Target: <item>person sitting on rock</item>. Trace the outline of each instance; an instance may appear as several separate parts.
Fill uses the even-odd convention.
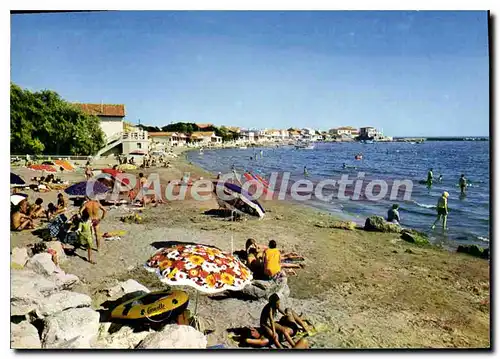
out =
[[[400,221],[400,216],[398,211],[399,207],[399,205],[397,204],[393,204],[392,208],[388,211],[387,220],[388,222],[399,223]]]

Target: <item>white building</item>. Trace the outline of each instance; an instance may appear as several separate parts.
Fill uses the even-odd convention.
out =
[[[199,131],[197,132],[193,132],[188,138],[188,140],[192,143],[198,144],[201,145],[207,145],[211,143],[222,143],[222,137],[218,136],[215,135],[215,132],[210,131],[202,132],[204,131]]]
[[[185,145],[187,141],[187,137],[184,133],[168,132],[149,132],[148,136],[150,141],[151,147],[156,150],[162,150],[168,147],[181,147]]]
[[[75,105],[81,109],[85,113],[99,117],[100,121],[100,126],[105,135],[105,140],[107,144],[111,138],[112,140],[124,131],[124,126],[125,108],[123,104],[86,104],[76,103]]]

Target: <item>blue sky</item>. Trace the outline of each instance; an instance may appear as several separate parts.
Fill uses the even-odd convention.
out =
[[[373,125],[394,136],[489,135],[489,96],[488,29],[486,12],[385,12],[379,11],[297,12],[115,12],[11,15],[11,81],[30,90],[52,89],[69,101],[126,104],[127,121],[162,126],[176,121],[210,123],[262,128],[310,127],[325,129],[346,125],[359,126]]]

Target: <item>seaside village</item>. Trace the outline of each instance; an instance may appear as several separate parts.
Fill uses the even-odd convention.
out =
[[[192,149],[258,146],[294,146],[298,149],[310,149],[318,141],[393,141],[373,127],[356,128],[342,127],[321,132],[311,129],[252,130],[232,127],[216,128],[210,124],[197,124],[194,132],[152,131],[147,126],[133,125],[125,121],[125,105],[77,104],[86,113],[98,116],[107,144],[93,156],[35,156],[13,153],[11,162],[11,347],[55,349],[85,348],[142,349],[190,348],[194,349],[255,348],[284,348],[291,349],[410,345],[405,341],[372,341],[355,322],[375,309],[365,305],[363,310],[346,319],[342,314],[353,308],[351,294],[366,283],[357,281],[355,270],[325,299],[314,293],[330,293],[322,287],[329,280],[315,266],[323,255],[303,233],[307,223],[320,238],[353,238],[360,242],[349,245],[362,253],[361,241],[374,242],[365,232],[390,233],[392,246],[384,255],[405,256],[402,263],[423,258],[429,242],[423,233],[404,229],[377,216],[368,218],[363,229],[349,221],[333,221],[324,216],[312,223],[301,222],[296,217],[306,210],[251,198],[242,188],[239,180],[217,181],[216,176],[197,168],[185,159],[183,152]],[[450,346],[467,344],[463,336],[437,328],[412,342],[417,346],[439,345],[446,337]],[[170,185],[174,194],[187,190],[185,201],[171,201],[150,194],[149,174],[159,174],[162,192]],[[388,322],[397,333],[417,330],[409,324],[413,319],[385,316],[375,320],[380,333],[389,333]],[[195,202],[189,192],[197,179],[213,180],[214,188],[206,193],[213,198],[209,201]],[[389,272],[380,266],[371,288],[363,288],[369,297]],[[268,191],[266,178],[247,172],[241,179],[254,181]],[[340,253],[326,260],[345,261]],[[220,198],[216,192],[217,187],[230,198]],[[224,141],[220,131],[231,134],[231,139]],[[356,261],[369,265],[363,253]],[[441,257],[440,252],[429,252],[429,256]],[[359,272],[359,277],[366,279],[369,273]],[[307,215],[308,222],[317,217]]]

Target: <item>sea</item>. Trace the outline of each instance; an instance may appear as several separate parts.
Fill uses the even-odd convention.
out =
[[[475,244],[488,248],[490,236],[490,141],[428,141],[420,144],[396,142],[365,144],[356,142],[352,143],[316,143],[314,149],[297,149],[293,146],[269,147],[249,147],[245,149],[205,149],[202,153],[193,150],[188,153],[188,160],[215,174],[219,172],[228,173],[234,168],[238,174],[248,170],[268,180],[273,172],[281,173],[290,172],[290,183],[306,178],[316,183],[326,179],[340,180],[342,175],[354,180],[362,178],[363,188],[372,181],[385,181],[388,185],[388,195],[378,200],[370,200],[362,194],[359,199],[338,199],[336,195],[329,201],[319,200],[313,195],[310,200],[301,201],[305,204],[350,220],[363,224],[367,217],[373,215],[386,216],[388,210],[394,202],[400,205],[401,225],[426,232],[434,243],[452,249],[461,244]],[[440,222],[434,230],[430,228],[436,217],[436,204],[443,191],[449,192],[448,203],[449,207],[448,230],[443,233]],[[406,193],[406,199],[400,189],[398,198],[389,198],[394,180],[404,181],[409,180],[413,184],[410,193]],[[463,172],[470,183],[465,196],[461,196],[458,181]],[[424,183],[429,168],[433,169],[434,181],[430,188]],[[346,194],[353,193],[355,183],[346,187]],[[377,194],[379,187],[375,186],[372,193]],[[361,154],[363,159],[355,159],[356,154]],[[332,186],[331,193],[338,193]],[[437,181],[441,174],[443,180]],[[303,174],[306,166],[307,175]],[[324,186],[327,193],[328,186]]]

